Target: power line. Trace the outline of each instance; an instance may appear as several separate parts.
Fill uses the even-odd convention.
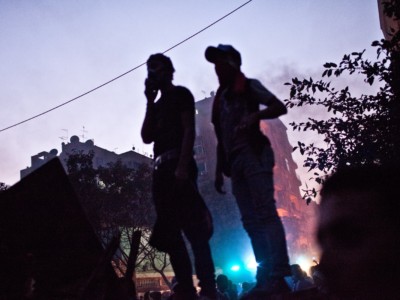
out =
[[[212,23],[187,38],[171,47],[164,51],[163,53],[165,53],[171,50],[185,42],[199,34],[204,31],[216,24],[243,7],[249,3],[253,1],[251,0],[249,0],[235,9],[230,12]]]
[[[93,92],[111,83],[124,76],[141,67],[147,63],[144,62],[116,77],[88,91],[78,96],[45,111],[29,118],[9,126],[4,128],[0,130],[2,132],[37,118],[50,112],[68,104]],[[237,11],[246,5],[253,1],[249,0],[225,15],[215,21],[202,29],[162,52],[164,54],[184,43],[206,30],[224,19]]]

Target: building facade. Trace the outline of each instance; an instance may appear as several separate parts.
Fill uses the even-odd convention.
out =
[[[58,155],[58,151],[55,149],[50,150],[49,152],[43,151],[35,155],[31,156],[31,166],[20,171],[21,178],[26,176],[41,166],[54,157],[58,156],[61,162],[66,170],[66,162],[70,154],[82,152],[88,154],[91,150],[94,154],[93,163],[93,168],[104,167],[109,163],[119,160],[128,167],[136,169],[141,164],[152,164],[152,158],[143,155],[131,150],[120,154],[105,149],[95,145],[92,139],[81,142],[78,136],[74,135],[70,139],[69,143],[62,142],[61,147],[61,153]]]

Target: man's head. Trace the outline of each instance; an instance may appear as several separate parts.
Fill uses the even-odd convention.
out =
[[[150,80],[159,88],[171,82],[173,78],[174,68],[171,59],[163,54],[159,53],[158,54],[154,54],[150,56],[146,63],[148,72],[148,79]]]
[[[341,170],[330,177],[325,183],[321,193],[320,212],[318,226],[318,241],[321,247],[322,253],[320,264],[321,270],[326,278],[326,284],[331,292],[341,295],[374,296],[385,293],[391,294],[398,285],[400,270],[400,237],[399,233],[400,223],[399,211],[400,205],[398,187],[400,180],[399,172],[394,168],[372,167],[360,167],[362,168]]]
[[[240,72],[241,60],[241,56],[239,52],[230,45],[223,45],[221,44],[216,47],[211,46],[206,49],[205,54],[206,59],[210,62],[214,63],[217,76],[221,85],[228,85],[233,83],[237,73]]]
[[[305,276],[304,277],[304,272],[301,268],[300,265],[296,264],[293,264],[289,267],[291,267],[291,271],[293,279],[296,281],[303,279]]]
[[[221,274],[217,276],[216,280],[216,284],[219,291],[223,292],[227,290],[228,288],[228,277],[226,275],[222,274]]]

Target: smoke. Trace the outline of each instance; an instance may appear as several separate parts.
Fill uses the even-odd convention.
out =
[[[270,62],[265,65],[264,72],[258,75],[258,79],[273,93],[282,101],[289,98],[290,94],[290,86],[284,84],[287,82],[292,82],[292,78],[297,77],[299,80],[313,78],[314,82],[322,79],[327,82],[331,81],[331,86],[334,86],[337,91],[347,86],[353,97],[358,97],[364,94],[373,94],[378,92],[379,88],[382,84],[378,82],[371,86],[364,82],[363,76],[358,74],[349,75],[343,74],[339,77],[322,78],[323,67],[316,69],[305,69],[301,68],[294,63],[274,63]],[[287,128],[287,132],[289,141],[292,146],[296,146],[299,141],[306,144],[313,143],[317,145],[324,146],[323,137],[311,131],[294,131],[290,125],[293,122],[303,122],[311,118],[319,120],[325,120],[333,116],[324,106],[306,106],[291,108],[286,115],[280,118]],[[313,187],[320,188],[313,180],[310,181],[313,172],[309,173],[307,168],[303,168],[303,163],[306,157],[302,156],[297,150],[292,155],[294,160],[298,166],[297,173],[303,185],[301,189]]]
[[[292,82],[292,78],[296,77],[300,79],[312,77],[314,78],[320,77],[322,73],[322,66],[320,70],[301,70],[295,63],[287,63],[283,64],[277,63],[269,63],[264,67],[265,71],[258,75],[258,79],[274,94],[282,101],[289,98],[290,86],[284,84],[287,82]],[[281,120],[287,128],[287,133],[289,141],[292,146],[296,146],[298,141],[301,141],[305,143],[314,143],[321,139],[320,137],[311,132],[302,132],[294,131],[290,125],[291,122],[298,122],[307,120],[309,117],[318,118],[326,118],[326,113],[322,110],[318,110],[314,108],[304,106],[299,108],[289,109],[287,115],[280,117]],[[297,150],[291,154],[298,167],[296,172],[302,183],[301,189],[306,189],[306,183],[309,187],[311,183],[309,180],[310,176],[307,169],[303,167],[303,162],[305,159]]]

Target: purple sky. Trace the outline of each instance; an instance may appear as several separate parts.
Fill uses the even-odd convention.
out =
[[[118,0],[114,1],[84,0],[58,0],[12,1],[0,0],[0,105],[0,129],[4,128],[65,102],[121,74],[146,61],[150,54],[164,51],[246,2],[245,0],[179,0],[160,1]],[[338,61],[346,53],[368,49],[372,41],[382,38],[376,0],[254,0],[238,11],[194,38],[167,53],[173,61],[176,70],[174,83],[188,87],[199,101],[217,88],[217,82],[212,65],[204,59],[204,51],[207,46],[221,43],[234,45],[242,54],[243,70],[247,76],[259,78],[274,93],[282,99],[288,98],[288,89],[282,84],[294,76],[314,76],[322,73],[322,65],[327,61]],[[130,150],[134,145],[139,152],[151,153],[151,147],[143,145],[140,138],[140,127],[143,119],[145,104],[142,85],[147,71],[142,67],[105,87],[68,105],[36,119],[0,133],[0,181],[11,185],[19,180],[19,171],[30,165],[30,157],[35,154],[55,148],[61,150],[62,137],[82,134],[83,125],[85,139],[93,139],[96,145],[120,153]],[[281,120],[286,124],[299,118],[299,112],[290,112]],[[293,145],[299,137],[289,131],[290,139]],[[371,50],[368,55],[375,55]]]

